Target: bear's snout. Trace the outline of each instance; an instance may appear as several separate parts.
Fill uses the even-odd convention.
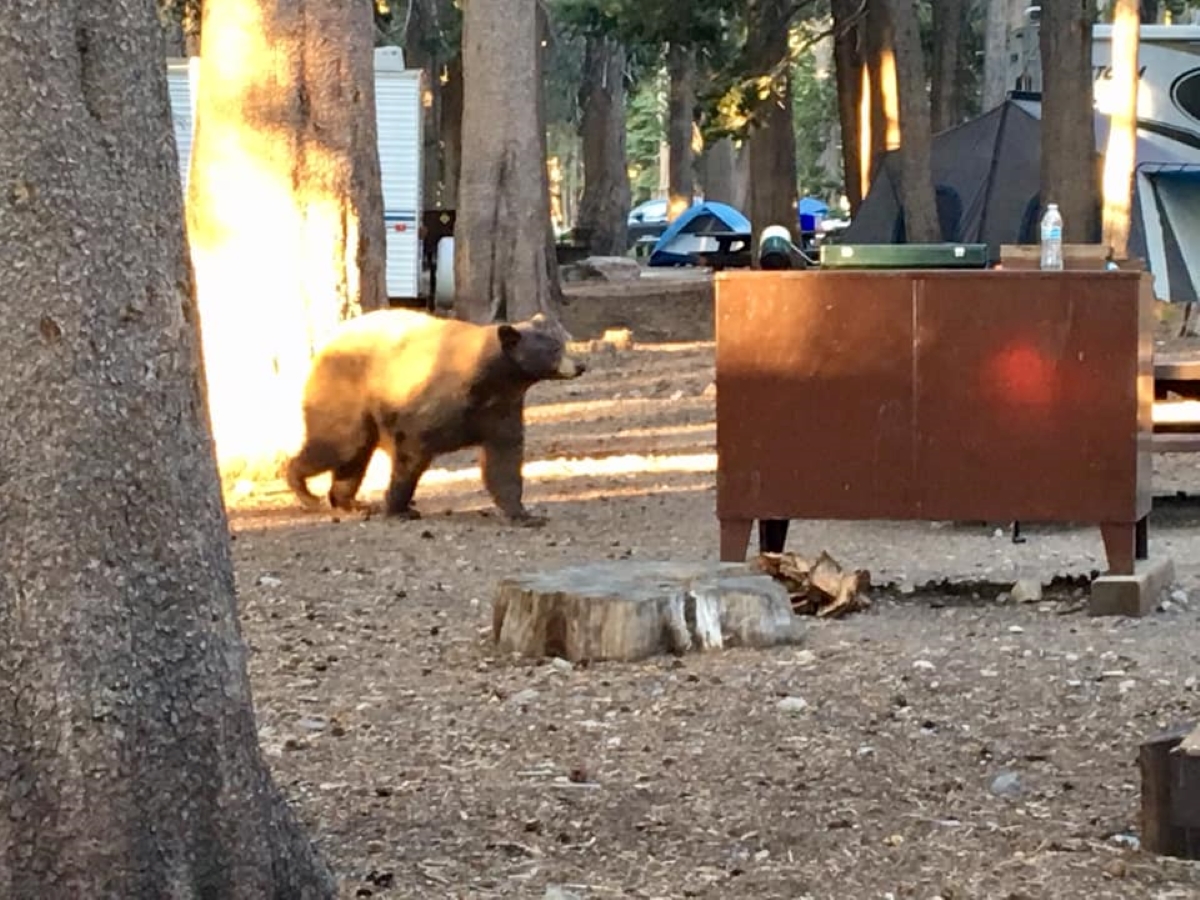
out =
[[[562,378],[573,378],[578,377],[586,371],[586,364],[582,361],[565,355],[561,358],[558,370],[558,375]]]

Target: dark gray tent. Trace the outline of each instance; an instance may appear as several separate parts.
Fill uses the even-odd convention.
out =
[[[988,244],[997,255],[1000,244],[1036,243],[1040,211],[1040,102],[1013,98],[973,120],[933,136],[932,167],[943,240]],[[1180,302],[1195,302],[1200,284],[1200,149],[1139,129],[1129,253],[1144,260],[1153,275],[1156,296]],[[838,240],[845,243],[905,243],[904,219],[897,192],[899,161],[896,150],[885,154],[856,216]],[[1096,113],[1097,152],[1104,148],[1108,131],[1108,116]]]

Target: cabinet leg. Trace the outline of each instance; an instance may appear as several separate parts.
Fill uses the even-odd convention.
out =
[[[1134,523],[1103,523],[1100,527],[1108,564],[1108,575],[1134,575],[1135,561],[1137,554],[1137,535],[1138,525]]]
[[[721,519],[720,524],[720,562],[745,562],[753,523],[752,519]]]
[[[790,520],[786,519],[759,519],[758,524],[759,546],[760,552],[775,553],[782,553],[784,549]]]
[[[1148,547],[1148,516],[1144,516],[1136,522],[1135,531],[1135,556],[1137,560],[1146,560],[1149,558]]]

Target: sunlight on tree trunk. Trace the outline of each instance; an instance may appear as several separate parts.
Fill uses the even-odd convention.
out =
[[[1091,0],[1063,0],[1057,3],[1042,5],[1039,42],[1042,65],[1041,156],[1040,193],[1043,210],[1049,202],[1057,202],[1064,221],[1064,243],[1091,243],[1097,239],[1096,217],[1099,204],[1099,170],[1089,162],[1096,159],[1091,59],[1093,8]]]
[[[864,198],[868,192],[875,169],[884,151],[899,147],[899,120],[896,67],[891,27],[885,3],[869,3],[862,28],[865,47],[865,62],[860,90],[859,131],[859,156],[861,192]]]
[[[579,102],[582,118],[580,125],[584,174],[584,189],[580,201],[577,227],[584,235],[589,252],[595,255],[624,255],[628,245],[628,221],[631,193],[627,167],[624,81],[625,51],[613,38],[592,34],[586,40],[583,78],[579,93]]]
[[[701,156],[699,162],[702,189],[706,199],[735,205],[735,188],[737,152],[733,140],[727,136],[707,144]]]
[[[299,398],[311,355],[341,319],[387,305],[384,275],[385,241],[374,103],[373,22],[371,5],[293,0],[205,0],[187,222],[203,329],[206,368],[217,450],[225,474],[265,475],[300,441]]]
[[[925,69],[921,46],[916,0],[888,0],[887,4],[892,24],[895,53],[901,141],[899,146],[900,168],[900,198],[904,216],[906,240],[913,243],[941,241],[941,231],[938,220],[931,171],[931,135],[929,101],[924,86],[926,82]]]
[[[327,900],[336,886],[284,803],[261,756],[238,616],[228,530],[206,416],[196,313],[184,234],[183,207],[159,26],[145,0],[113,0],[105,4],[25,3],[0,6],[0,32],[11,37],[0,60],[0,168],[4,184],[0,210],[0,382],[0,467],[0,783],[0,896],[8,900],[63,898],[194,898]]]
[[[561,305],[561,291],[553,248],[543,104],[541,100],[540,19],[537,0],[469,0],[465,3],[462,45],[464,89],[462,145],[463,149],[455,243],[455,316],[474,321],[517,320],[542,312],[557,321]]]
[[[668,148],[668,219],[673,220],[692,205],[694,193],[694,173],[693,134],[696,72],[695,51],[688,47],[673,44],[668,47],[667,64],[669,82],[667,124]]]
[[[1111,248],[1117,259],[1127,255],[1136,150],[1136,122],[1140,20],[1137,0],[1115,0],[1111,43],[1112,76],[1107,86],[1109,92],[1110,127],[1104,161],[1103,182],[1103,243]]]

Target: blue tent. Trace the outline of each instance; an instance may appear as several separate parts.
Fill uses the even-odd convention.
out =
[[[666,266],[695,265],[698,261],[698,254],[717,250],[717,241],[710,237],[700,237],[698,233],[721,231],[751,233],[751,224],[748,218],[729,205],[714,201],[704,201],[695,204],[679,215],[662,234],[650,255],[648,262],[649,266]]]

